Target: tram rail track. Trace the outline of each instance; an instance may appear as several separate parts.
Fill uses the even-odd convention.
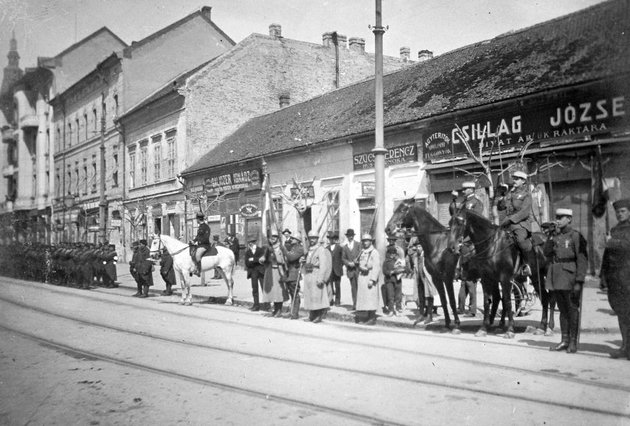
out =
[[[456,386],[431,380],[422,380],[415,378],[395,376],[374,372],[310,362],[289,357],[281,357],[227,348],[215,345],[184,341],[141,331],[137,331],[82,319],[38,307],[32,306],[25,302],[12,300],[1,296],[0,301],[45,315],[79,323],[85,326],[101,328],[120,333],[162,341],[166,343],[213,351],[220,351],[231,355],[253,357],[279,362],[296,364],[301,366],[326,369],[366,377],[386,379],[417,385],[430,385],[465,392],[474,392],[496,397],[517,399],[521,401],[543,404],[552,407],[559,407],[625,418],[629,417],[626,413],[579,406],[546,400],[526,395],[513,396],[500,391],[486,390],[464,385]],[[570,386],[574,384],[630,393],[630,387],[603,383],[595,383],[574,377],[551,373],[547,371],[538,371],[489,363],[483,363],[461,357],[449,357],[454,361],[467,363],[472,366],[509,370],[514,373],[531,375],[542,379],[552,376]],[[197,383],[220,386],[226,389],[237,390],[255,395],[275,398],[279,401],[294,403],[292,399],[279,395],[271,395],[266,392],[259,392],[223,383],[168,371],[162,373],[191,378]],[[383,349],[380,345],[344,341],[288,331],[287,333],[334,343],[342,343],[346,345],[356,345],[360,348]],[[54,345],[78,352],[84,351],[79,348],[69,346],[36,335],[13,329],[5,325],[0,325],[7,330],[23,335],[27,335],[43,343]],[[120,363],[132,367],[137,364],[139,368],[145,368],[149,371],[155,370],[154,368],[97,353],[88,353],[89,356]],[[372,417],[367,417],[344,411],[333,407],[331,413],[342,415],[350,414],[352,418],[373,422],[376,420]],[[436,357],[435,354],[410,351],[404,349],[387,347],[388,349],[421,357]],[[100,302],[115,303],[77,292],[76,297],[96,300]],[[324,409],[316,404],[295,400],[302,406],[314,409]],[[252,326],[227,320],[219,320],[227,324],[251,328]],[[156,311],[156,309],[145,307],[139,309],[137,305],[127,304],[130,308]],[[188,313],[184,315],[198,319],[205,319]],[[386,423],[391,424],[391,420],[377,419]],[[279,331],[271,327],[266,327],[270,330]]]

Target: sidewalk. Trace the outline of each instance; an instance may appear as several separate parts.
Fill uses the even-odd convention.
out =
[[[581,333],[607,333],[618,334],[618,322],[608,302],[607,295],[599,290],[599,279],[588,277],[583,293],[583,310],[581,320]],[[227,297],[227,288],[223,280],[212,279],[214,273],[210,272],[206,284],[202,286],[200,277],[192,276],[193,303],[224,303]],[[406,304],[403,315],[388,317],[378,312],[377,325],[412,328],[416,317],[417,307],[413,299],[413,284],[411,280],[403,280],[403,300],[409,300]],[[341,282],[341,307],[331,307],[326,320],[332,320],[354,322],[349,280],[344,276]],[[246,271],[239,265],[234,274],[234,306],[249,308],[253,305],[250,280],[246,279]],[[474,332],[482,324],[483,296],[481,285],[477,285],[477,312],[476,317],[460,316],[462,332]],[[538,327],[541,315],[541,307],[538,301],[528,315],[515,318],[516,332],[523,332],[527,326]],[[136,284],[129,272],[129,265],[120,262],[117,266],[119,288],[114,290],[122,291],[128,289],[130,295],[136,292]],[[174,296],[161,296],[161,292],[166,288],[157,267],[153,275],[154,285],[150,290],[150,296],[172,297],[181,296],[181,289],[177,286],[173,286]],[[445,324],[441,307],[438,315],[433,317],[435,321],[426,328],[437,329]],[[559,315],[556,311],[556,333],[559,334]],[[455,298],[459,291],[459,282],[455,282]],[[300,316],[306,318],[307,312],[302,309]],[[284,310],[288,311],[290,302],[286,302]],[[425,327],[421,323],[416,327]],[[436,298],[436,305],[441,302]]]

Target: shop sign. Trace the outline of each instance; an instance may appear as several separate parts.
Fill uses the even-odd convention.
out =
[[[206,220],[209,222],[219,222],[221,219],[221,215],[208,215],[207,217],[206,215]]]
[[[246,190],[261,189],[261,172],[257,169],[244,169],[236,171],[206,178],[204,181],[205,192],[209,195],[216,195],[222,193],[226,193],[237,192],[241,190]]]
[[[253,204],[245,204],[241,206],[239,210],[241,215],[245,217],[254,217],[259,215],[259,210],[257,206]]]
[[[375,182],[361,182],[361,191],[362,197],[368,198],[370,197],[374,197],[375,195]]]
[[[463,140],[468,140],[475,155],[480,151],[487,153],[518,148],[531,141],[550,144],[610,132],[630,125],[630,109],[627,104],[630,93],[630,84],[619,81],[618,83],[604,82],[593,83],[585,87],[571,89],[553,96],[545,95],[528,101],[526,106],[514,103],[483,115],[477,114],[435,123],[423,136],[423,157],[425,161],[437,160],[456,157],[465,157],[469,155]]]
[[[418,158],[417,153],[417,144],[412,144],[390,147],[386,147],[387,151],[385,155],[385,166],[413,162],[417,161]],[[362,153],[353,155],[353,164],[354,170],[370,169],[374,168],[375,154],[372,152]]]

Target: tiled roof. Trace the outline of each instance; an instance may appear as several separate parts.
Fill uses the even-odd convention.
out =
[[[603,78],[630,70],[630,9],[628,0],[613,0],[534,26],[461,48],[384,76],[384,123],[386,127],[463,109],[478,106],[550,89]],[[270,114],[251,119],[183,173],[189,174],[236,161],[242,161],[374,130],[374,79],[333,91],[302,103],[290,106]]]

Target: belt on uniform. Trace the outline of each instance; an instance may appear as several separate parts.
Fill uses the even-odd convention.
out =
[[[576,258],[557,258],[553,260],[553,263],[564,263],[575,262],[576,260]]]

